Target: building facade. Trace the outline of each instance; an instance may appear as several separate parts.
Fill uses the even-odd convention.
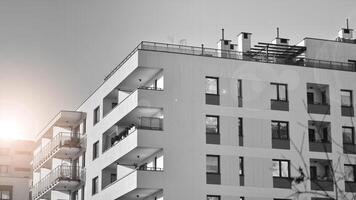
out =
[[[256,46],[251,45],[251,33],[242,33],[237,36],[237,45],[223,38],[219,40],[217,49],[148,42],[142,42],[105,78],[105,82],[75,111],[61,111],[38,136],[33,165],[34,174],[32,192],[33,199],[118,200],[155,200],[196,199],[219,200],[247,199],[256,200],[289,199],[352,198],[356,189],[355,169],[356,165],[356,146],[354,132],[354,93],[356,89],[356,41],[352,35],[352,29],[341,29],[337,40],[306,38],[296,45],[290,45],[288,39],[277,37],[271,43],[259,42]]]
[[[34,148],[34,142],[27,140],[0,140],[0,200],[28,200],[30,195],[29,187],[31,184],[31,176],[32,178],[31,168],[32,152]]]

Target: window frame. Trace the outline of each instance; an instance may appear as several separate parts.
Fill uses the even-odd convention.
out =
[[[220,133],[220,117],[217,115],[206,115],[205,118],[205,124],[206,134],[214,134],[219,135]],[[217,131],[216,133],[208,132],[207,131],[207,125],[206,121],[208,117],[216,118],[217,120]]]
[[[93,123],[94,127],[99,121],[100,123],[100,105],[96,107],[93,111]]]
[[[239,176],[244,176],[244,157],[240,156],[239,159]]]
[[[208,200],[209,197],[213,197],[214,198],[215,197],[219,199],[217,200],[221,200],[221,196],[219,195],[207,195],[207,200]]]
[[[243,118],[242,117],[238,117],[238,135],[241,137],[243,137],[244,133],[243,135]]]
[[[92,156],[92,160],[94,160],[98,158],[99,156],[99,140],[95,142],[94,141],[92,148],[93,146],[93,151],[91,152],[93,152]]]
[[[219,77],[206,76],[205,79],[205,80],[208,79],[215,79],[216,81],[216,88],[217,86],[216,90],[216,94],[212,93],[207,93],[206,89],[207,85],[205,85],[205,94],[208,95],[212,95],[219,96]]]
[[[216,155],[208,154],[206,156],[206,160],[208,157],[212,157],[217,158],[217,165],[218,163],[217,169],[218,167],[217,172],[208,172],[208,171],[205,173],[210,174],[220,174],[220,155]],[[207,164],[206,162],[206,166],[207,168]]]
[[[350,181],[346,180],[346,178],[344,178],[345,180],[345,182],[351,183],[355,183],[356,181],[356,174],[355,169],[356,171],[356,165],[350,164],[344,164],[344,168],[346,166],[354,168],[353,169],[353,171],[354,181]],[[346,177],[345,171],[344,170],[345,177]]]
[[[350,126],[342,126],[342,132],[343,136],[342,134],[343,137],[344,138],[344,129],[351,129],[352,137],[351,135],[352,142],[350,143],[347,142],[345,143],[343,138],[343,145],[344,144],[350,144],[355,145],[355,131],[354,127]]]
[[[98,193],[99,191],[99,181],[98,176],[97,176],[93,178],[92,181],[92,195],[94,195]]]
[[[275,120],[271,120],[271,125],[272,139],[286,140],[290,140],[289,126],[289,122],[287,121],[281,121]],[[286,123],[287,131],[287,138],[282,138],[281,135],[281,126],[280,124],[282,123]],[[273,128],[272,123],[277,123],[278,128],[277,132],[278,138],[275,138],[273,132]]]
[[[279,165],[279,176],[274,176],[272,172],[272,175],[273,177],[280,178],[290,178],[290,160],[280,159],[272,159],[272,163],[275,161],[277,161]],[[288,166],[288,177],[286,177],[282,176],[282,162],[287,162]]]
[[[352,90],[342,89],[340,90],[341,94],[340,96],[341,98],[341,103],[340,101],[341,107],[353,108],[351,107],[353,107],[353,92]],[[350,99],[350,105],[343,105],[342,102],[342,92],[347,92],[351,95],[349,97]]]
[[[288,102],[289,99],[288,94],[288,84],[282,83],[271,82],[270,84],[273,86],[276,86],[276,93],[277,91],[276,97],[278,98],[274,99],[273,98],[270,100],[277,101]],[[286,99],[285,100],[281,100],[280,95],[280,86],[284,86],[285,88],[285,95]]]

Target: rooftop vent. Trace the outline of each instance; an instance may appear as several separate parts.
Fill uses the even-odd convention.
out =
[[[289,45],[289,39],[284,38],[280,38],[279,35],[279,29],[277,26],[277,33],[276,37],[272,42],[272,44],[283,45]]]
[[[356,39],[353,38],[353,29],[350,29],[349,26],[348,19],[346,19],[346,28],[341,28],[341,29],[338,33],[338,38],[337,36],[336,41],[342,42],[355,43],[356,43]]]
[[[236,44],[232,44],[231,40],[225,40],[224,35],[224,29],[220,29],[222,30],[222,36],[220,40],[218,42],[218,49],[224,51],[236,51],[237,44],[236,46]]]

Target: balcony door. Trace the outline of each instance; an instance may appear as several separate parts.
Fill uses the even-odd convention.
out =
[[[307,103],[310,104],[314,104],[314,93],[310,92],[308,92],[307,95]]]

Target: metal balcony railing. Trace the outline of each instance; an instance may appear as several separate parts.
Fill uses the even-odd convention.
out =
[[[163,130],[163,119],[159,118],[151,117],[140,117],[140,123],[136,124],[131,125],[133,126],[128,127],[123,131],[121,132],[111,139],[110,145],[104,148],[104,152],[108,150],[127,137],[138,129],[151,130]]]
[[[85,168],[82,168],[78,166],[60,165],[54,169],[37,183],[33,186],[31,190],[32,194],[32,199],[36,199],[39,198],[46,193],[51,190],[55,190],[56,185],[62,181],[76,181],[79,183],[78,184],[85,181]],[[77,186],[72,186],[75,187]]]
[[[61,132],[56,135],[56,136],[52,138],[50,142],[49,142],[43,147],[41,149],[38,153],[34,155],[33,164],[33,169],[35,169],[39,167],[48,159],[59,149],[62,147],[80,148],[81,147],[80,142],[80,133],[75,133]]]
[[[137,50],[147,50],[154,51],[175,53],[191,55],[203,56],[223,58],[251,61],[260,62],[265,62],[279,64],[293,65],[309,67],[315,68],[330,69],[356,72],[356,67],[354,63],[319,60],[300,57],[284,59],[278,58],[261,53],[262,54],[250,54],[237,51],[223,50],[210,48],[181,45],[164,43],[142,41],[128,56],[107,75],[104,80],[106,81],[109,78],[132,56]]]

